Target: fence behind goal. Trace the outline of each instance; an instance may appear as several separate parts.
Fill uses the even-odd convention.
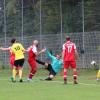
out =
[[[100,32],[85,32],[83,36],[83,33],[67,33],[67,35],[69,35],[70,36],[72,41],[75,42],[76,45],[78,50],[80,59],[79,60],[77,63],[78,68],[90,68],[91,66],[90,64],[92,60],[96,61],[99,65],[100,63]],[[25,48],[27,48],[31,45],[33,40],[35,39],[39,40],[39,49],[42,48],[46,47],[54,51],[53,52],[56,56],[56,54],[60,54],[61,56],[62,49],[62,45],[65,41],[65,37],[66,33],[65,35],[64,33],[61,39],[61,34],[48,34],[50,35],[45,35],[39,36],[41,35],[36,35],[24,37],[23,42],[22,40],[22,44],[23,44]],[[9,53],[7,52],[0,51],[0,65],[1,67],[5,66],[7,68],[9,65]],[[43,54],[39,56],[38,59],[40,59],[44,61],[49,61],[47,57],[46,58],[46,54]],[[6,46],[7,47],[11,46],[10,45],[10,43],[11,37],[7,37]],[[5,45],[4,40],[4,38],[0,38],[0,45],[3,46]],[[26,60],[24,66],[26,67],[30,66],[27,63],[27,53],[25,54]],[[21,38],[20,37],[16,37],[17,40],[20,41],[21,41]]]

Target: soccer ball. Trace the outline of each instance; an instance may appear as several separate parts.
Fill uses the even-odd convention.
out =
[[[96,65],[96,61],[92,61],[91,63],[92,67],[94,65]]]

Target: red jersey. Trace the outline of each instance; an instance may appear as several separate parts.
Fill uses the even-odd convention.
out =
[[[10,47],[9,49],[10,55],[10,59],[15,58],[14,52],[13,54]]]
[[[36,56],[36,54],[35,54],[37,51],[37,47],[36,46],[32,46],[28,48],[28,60],[35,60]]]
[[[75,52],[76,46],[73,42],[69,41],[68,41],[63,45],[64,57],[64,61],[75,61]]]
[[[14,65],[15,58],[15,54],[12,53],[11,48],[12,47],[9,47],[10,57],[10,63],[12,68]]]

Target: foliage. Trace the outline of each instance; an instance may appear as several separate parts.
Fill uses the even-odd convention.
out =
[[[24,21],[24,35],[35,34],[39,34],[40,30],[40,0],[11,0],[6,0],[6,6],[5,4],[6,10],[7,29],[7,32],[8,36],[15,34],[19,36],[21,34],[22,28],[22,1],[23,1],[23,7],[24,5],[23,11],[24,17],[23,15]],[[82,6],[82,0],[61,0],[62,6],[62,23],[63,33],[68,32],[66,33],[73,32],[82,32],[83,25]],[[42,34],[53,34],[60,33],[61,31],[61,25],[60,0],[41,0],[41,18],[42,30]],[[85,27],[85,31],[100,31],[100,14],[98,13],[99,11],[99,5],[100,1],[98,0],[84,0],[84,17]],[[0,32],[3,33],[4,31],[3,23],[4,25],[3,19],[5,18],[2,17],[1,21],[0,19]],[[1,0],[0,2],[2,5],[2,9],[3,7],[3,0]],[[1,11],[0,14],[4,15],[3,14]],[[3,9],[2,10],[3,12]]]

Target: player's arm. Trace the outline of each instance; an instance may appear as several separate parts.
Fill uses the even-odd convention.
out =
[[[45,52],[47,50],[45,48],[40,51],[35,54],[38,55]]]
[[[77,50],[75,48],[75,59],[78,60],[79,59],[79,55]]]
[[[63,45],[62,54],[62,61],[64,59],[65,51],[65,45]]]
[[[5,48],[1,47],[0,50],[5,51],[9,51],[10,50],[10,46],[9,48]]]
[[[32,46],[28,47],[26,50],[25,48],[25,52],[29,52],[29,50],[30,50]]]
[[[79,58],[78,52],[76,48],[76,45],[74,43],[74,50],[75,48],[74,56],[75,54],[75,59],[78,60]]]
[[[46,52],[47,56],[51,58],[52,60],[54,57],[46,48]]]
[[[32,50],[35,54],[36,55],[38,56],[39,55],[42,53],[43,53],[47,50],[45,48],[40,51],[37,51],[37,48],[35,46]]]

